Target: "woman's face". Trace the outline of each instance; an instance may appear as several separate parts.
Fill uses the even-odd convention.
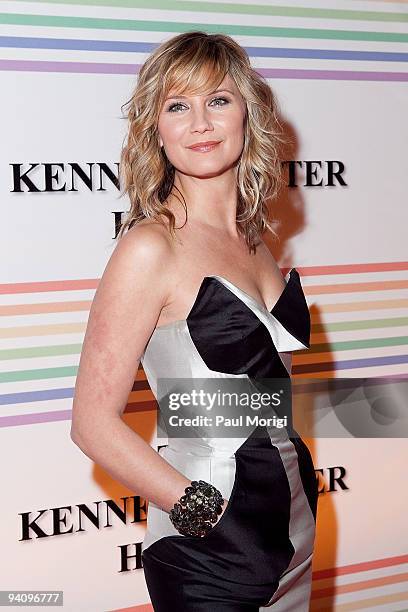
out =
[[[228,74],[212,94],[189,96],[176,96],[175,92],[170,91],[159,116],[158,128],[160,139],[160,146],[164,145],[165,152],[169,160],[176,170],[184,174],[203,178],[219,175],[234,166],[241,154],[244,142],[244,124],[246,105],[233,79]],[[219,143],[214,146],[210,145],[199,148],[191,148],[192,145],[206,142]]]

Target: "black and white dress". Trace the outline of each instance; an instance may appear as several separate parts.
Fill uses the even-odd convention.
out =
[[[147,528],[142,548],[142,556],[146,582],[155,612],[254,612],[264,608],[278,612],[308,612],[311,588],[311,567],[314,542],[318,491],[312,458],[307,447],[291,425],[288,429],[264,428],[264,436],[250,435],[246,438],[223,438],[207,436],[187,438],[169,437],[168,444],[160,449],[160,455],[190,480],[204,480],[216,486],[228,502],[223,515],[204,537],[184,536],[174,528],[166,512],[150,501],[148,509]],[[147,379],[156,398],[159,378],[175,379],[240,377],[251,380],[273,378],[291,379],[291,351],[310,348],[310,315],[297,269],[292,267],[285,278],[286,285],[271,311],[222,276],[205,276],[187,318],[156,328],[149,339],[141,360]]]

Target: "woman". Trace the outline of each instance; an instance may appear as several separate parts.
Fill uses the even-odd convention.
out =
[[[294,267],[284,278],[261,237],[266,228],[274,232],[267,218],[267,202],[276,197],[282,179],[277,145],[283,141],[274,97],[267,83],[251,68],[246,52],[228,36],[191,32],[175,37],[158,47],[141,68],[134,94],[129,101],[129,134],[122,152],[121,167],[124,192],[130,196],[131,207],[92,303],[76,385],[71,436],[77,445],[117,479],[149,501],[147,530],[143,545],[143,567],[154,611],[256,611],[263,605],[283,612],[309,610],[312,556],[315,530],[317,487],[311,455],[289,421],[286,429],[257,426],[246,436],[217,435],[212,427],[192,428],[187,436],[172,436],[159,454],[120,420],[140,361],[157,400],[168,399],[171,389],[186,390],[191,380],[210,379],[234,385],[250,383],[251,389],[268,389],[267,380],[290,381],[291,351],[309,348],[310,319],[298,272]]]

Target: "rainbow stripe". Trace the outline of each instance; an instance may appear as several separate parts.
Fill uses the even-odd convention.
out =
[[[387,587],[394,585],[405,585],[408,579],[408,555],[396,556],[340,566],[314,571],[312,575],[312,590],[310,612],[350,612],[360,610],[371,610],[379,607],[383,610],[398,612],[406,612],[408,604],[408,590],[387,593]],[[144,604],[112,610],[108,612],[153,612],[152,604]],[[386,592],[380,596],[377,590],[381,588]],[[376,595],[370,594],[370,589],[376,592]]]
[[[8,11],[0,12],[0,70],[11,71],[135,75],[147,55],[163,40],[177,33],[199,29],[211,33],[222,32],[235,37],[246,49],[250,57],[256,59],[256,69],[267,78],[378,81],[407,82],[408,7],[406,3],[393,2],[391,8],[384,2],[383,10],[364,10],[350,8],[350,2],[338,1],[338,8],[326,8],[323,2],[304,2],[310,6],[283,6],[276,0],[270,0],[269,4],[243,3],[204,2],[177,0],[63,0],[56,3],[52,0],[22,2],[16,0],[7,3]],[[33,8],[31,14],[26,14],[27,3]],[[382,69],[378,71],[378,62],[382,63]]]
[[[300,380],[304,378],[407,377],[408,371],[408,261],[395,262],[317,266],[296,266],[300,273],[312,320],[311,350],[298,351],[293,354],[293,375]],[[0,312],[3,322],[0,332],[3,341],[0,355],[3,365],[0,380],[2,385],[0,426],[5,427],[71,419],[72,401],[80,354],[91,304],[99,279],[68,280],[0,284]],[[126,409],[127,413],[156,410],[157,404],[147,382],[143,369],[139,365]]]

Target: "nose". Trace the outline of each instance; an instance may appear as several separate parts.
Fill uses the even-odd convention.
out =
[[[213,129],[211,121],[209,115],[209,110],[205,106],[201,106],[192,109],[192,111],[190,115],[191,119],[191,124],[190,128],[192,132],[202,132]]]

